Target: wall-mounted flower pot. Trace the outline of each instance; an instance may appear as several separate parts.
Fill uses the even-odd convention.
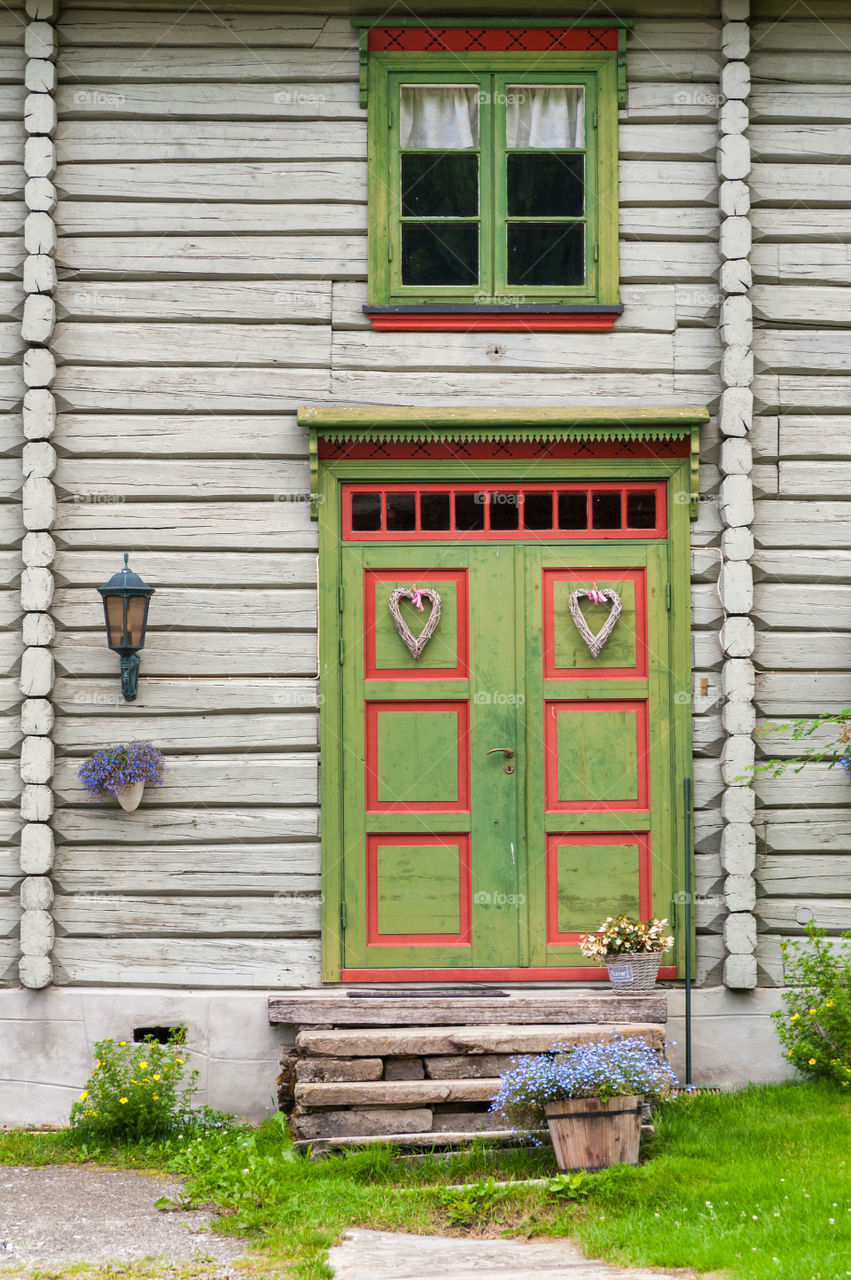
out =
[[[122,788],[116,788],[114,792],[115,796],[124,811],[133,811],[139,806],[144,792],[145,784],[144,779],[130,784]]]

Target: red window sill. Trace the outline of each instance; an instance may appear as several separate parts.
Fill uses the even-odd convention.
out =
[[[491,331],[495,332],[518,331],[607,331],[613,328],[615,319],[623,312],[623,305],[609,304],[498,307],[457,305],[381,305],[363,305],[363,311],[369,318],[373,329],[379,331]]]

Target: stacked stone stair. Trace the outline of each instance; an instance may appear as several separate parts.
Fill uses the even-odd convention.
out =
[[[663,1052],[667,1013],[665,996],[579,995],[548,991],[445,996],[353,998],[325,991],[271,999],[269,1020],[295,1028],[295,1045],[283,1053],[279,1086],[281,1107],[290,1112],[295,1144],[319,1150],[371,1142],[427,1147],[460,1145],[484,1134],[496,1139],[515,1136],[488,1108],[499,1087],[499,1079],[515,1055],[548,1052],[556,1043],[581,1043],[617,1032],[642,1036]]]

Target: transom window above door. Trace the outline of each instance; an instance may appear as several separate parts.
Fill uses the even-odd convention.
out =
[[[663,538],[667,535],[666,488],[664,481],[624,483],[611,482],[510,485],[465,483],[459,484],[389,484],[347,483],[342,490],[343,540],[438,540],[615,538]]]
[[[390,37],[387,28],[370,30],[367,51],[370,158],[369,221],[370,251],[368,312],[375,328],[464,328],[458,315],[513,313],[511,327],[608,328],[619,309],[617,255],[617,92],[624,32],[614,28],[531,28],[527,30],[484,28],[413,29]],[[422,319],[449,307],[438,325]],[[550,316],[545,324],[529,323],[534,314]]]

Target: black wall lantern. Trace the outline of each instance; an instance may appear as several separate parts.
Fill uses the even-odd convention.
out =
[[[138,691],[139,651],[144,647],[149,603],[154,590],[128,567],[129,554],[124,553],[124,568],[98,589],[103,601],[106,628],[109,647],[120,654],[122,689],[124,700],[135,700]]]

